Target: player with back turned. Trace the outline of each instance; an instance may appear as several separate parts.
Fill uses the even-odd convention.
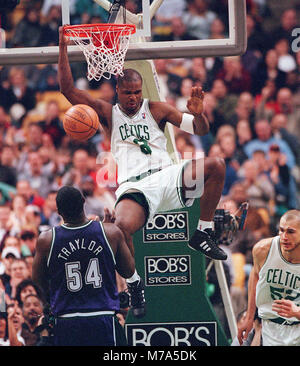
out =
[[[67,54],[68,39],[64,36],[62,26],[60,32],[58,73],[59,77],[60,90],[72,105],[85,104],[90,106],[97,112],[101,124],[105,133],[111,141],[111,150],[118,167],[118,181],[119,187],[116,192],[117,200],[115,208],[116,225],[121,229],[132,254],[134,253],[133,240],[133,234],[139,230],[158,212],[174,210],[192,205],[195,199],[200,198],[200,214],[198,226],[188,244],[191,249],[199,251],[212,259],[223,260],[227,258],[226,253],[216,244],[213,229],[213,217],[222,193],[225,175],[225,164],[222,158],[205,158],[193,159],[176,164],[173,163],[167,149],[167,141],[164,132],[167,121],[190,134],[205,135],[209,130],[209,123],[203,112],[204,93],[201,87],[193,87],[192,92],[187,104],[190,113],[182,113],[168,103],[151,101],[142,97],[142,77],[138,72],[132,69],[125,69],[123,76],[118,77],[116,90],[119,102],[114,106],[102,99],[95,99],[86,91],[77,89],[74,84]],[[133,277],[127,280],[129,292],[136,291],[142,291],[143,285],[139,276],[136,272]],[[143,312],[144,302],[142,296],[139,304],[133,304]]]
[[[125,278],[131,277],[135,270],[134,259],[129,250],[121,230],[114,223],[103,223],[86,218],[83,207],[85,200],[80,191],[73,187],[65,186],[58,191],[56,200],[58,212],[63,218],[63,224],[40,234],[37,244],[32,277],[35,282],[40,285],[48,296],[51,310],[56,320],[53,330],[54,336],[54,346],[117,346],[126,344],[124,332],[115,315],[120,308],[115,271]]]

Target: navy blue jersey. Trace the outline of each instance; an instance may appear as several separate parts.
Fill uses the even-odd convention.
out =
[[[119,310],[119,302],[115,271],[115,261],[113,252],[106,238],[102,224],[97,221],[91,221],[80,227],[68,227],[63,225],[53,228],[53,238],[48,260],[48,264],[50,283],[50,303],[53,314],[58,315],[81,312],[85,313],[89,312]]]

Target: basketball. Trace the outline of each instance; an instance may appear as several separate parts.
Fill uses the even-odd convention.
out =
[[[68,109],[65,114],[63,120],[63,126],[65,131],[67,135],[76,140],[82,141],[86,141],[94,135],[98,129],[99,125],[99,119],[97,114],[94,109],[87,105],[81,104],[77,104]]]

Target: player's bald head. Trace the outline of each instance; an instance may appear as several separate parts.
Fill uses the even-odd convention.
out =
[[[286,221],[287,222],[293,222],[298,226],[300,227],[300,210],[289,210],[283,215],[281,219]]]
[[[141,82],[142,84],[142,77],[140,74],[140,73],[133,69],[124,69],[123,72],[123,76],[121,76],[119,75],[117,79],[117,85],[120,86],[125,82]]]

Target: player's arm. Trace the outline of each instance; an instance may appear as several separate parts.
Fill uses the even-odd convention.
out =
[[[203,111],[203,105],[204,93],[201,87],[193,87],[192,89],[191,96],[187,102],[187,107],[190,113],[183,113],[179,111],[174,107],[166,103],[160,102],[153,102],[157,104],[154,106],[155,113],[158,117],[157,119],[160,125],[164,126],[165,122],[169,122],[175,126],[191,134],[202,135],[200,136],[207,134],[209,130],[209,122]]]
[[[32,279],[35,283],[41,287],[44,293],[48,299],[49,284],[48,281],[48,272],[47,261],[51,245],[52,239],[52,230],[40,233],[38,238],[36,247],[36,251],[33,262],[32,275]]]
[[[238,327],[238,338],[240,345],[246,339],[249,333],[253,327],[253,323],[255,315],[256,307],[256,288],[259,277],[259,272],[265,261],[267,257],[270,247],[273,238],[268,238],[260,241],[254,246],[252,251],[253,261],[253,265],[252,269],[250,273],[248,284],[248,301],[247,312],[246,316],[244,320]]]
[[[135,262],[133,257],[126,243],[124,235],[120,229],[116,225],[108,223],[103,223],[103,226],[110,245],[114,253],[115,258],[116,262],[116,269],[120,276],[124,278],[130,278],[134,274],[135,270]]]
[[[59,48],[58,71],[58,79],[61,93],[67,98],[70,103],[74,105],[79,104],[85,104],[91,106],[98,113],[101,123],[104,127],[108,127],[108,123],[109,123],[112,105],[104,100],[93,98],[87,91],[78,89],[74,86],[74,82],[69,62],[67,50],[68,40],[63,33],[63,27],[59,27]]]

